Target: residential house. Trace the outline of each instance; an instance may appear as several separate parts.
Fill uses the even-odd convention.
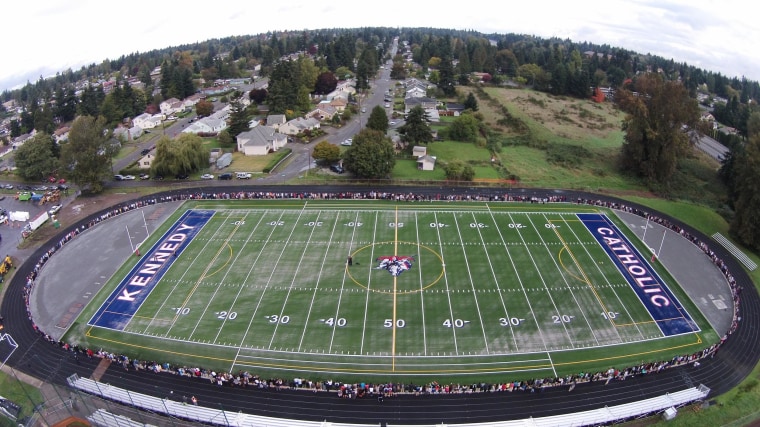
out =
[[[413,157],[418,158],[422,157],[427,155],[427,147],[423,146],[414,146],[412,152]]]
[[[272,126],[257,126],[250,130],[242,133],[237,136],[237,150],[247,156],[252,155],[265,155],[272,151],[276,151],[283,147],[287,142],[287,136],[277,132]]]
[[[285,114],[273,114],[267,116],[266,122],[266,126],[270,126],[276,130],[279,130],[280,126],[284,125],[287,120]]]
[[[152,152],[142,157],[138,160],[138,168],[144,170],[150,169],[153,161],[154,161],[155,157],[155,156]]]
[[[70,127],[66,126],[64,126],[54,131],[53,136],[55,140],[59,144],[68,140],[69,130],[70,132]]]
[[[184,110],[184,103],[176,98],[170,98],[160,103],[160,107],[161,113],[165,115],[170,115]]]
[[[413,108],[419,106],[426,110],[435,110],[437,106],[438,102],[435,98],[421,97],[414,97],[410,98],[405,98],[404,102],[405,106],[405,113],[407,113]]]
[[[183,105],[183,109],[191,109],[202,99],[201,95],[196,93],[186,98],[182,101]]]
[[[143,132],[143,128],[136,126],[132,126],[131,128],[120,126],[113,131],[113,137],[123,142],[131,141],[142,136]]]
[[[278,132],[288,135],[297,135],[302,133],[307,130],[314,130],[320,128],[320,123],[319,119],[313,118],[305,118],[299,117],[294,119],[287,122],[279,127]]]
[[[331,120],[337,111],[334,107],[326,103],[320,103],[315,109],[310,112],[306,114],[306,117],[312,117],[321,120]]]
[[[343,112],[348,104],[348,100],[341,98],[334,98],[328,102],[328,106],[329,105],[333,107],[339,112]]]
[[[163,116],[159,114],[152,115],[144,113],[132,119],[133,126],[139,127],[144,130],[147,129],[152,129],[162,124],[163,120]]]
[[[418,158],[417,162],[418,170],[429,171],[434,170],[436,159],[437,158],[433,156],[425,155],[419,158]]]
[[[405,97],[407,98],[412,97],[423,97],[427,96],[427,91],[419,86],[415,86],[410,89],[407,89],[405,93]]]
[[[446,104],[446,111],[451,113],[454,116],[458,116],[465,110],[465,106],[462,104],[454,103],[450,102]]]
[[[213,134],[218,133],[227,128],[227,124],[225,120],[215,119],[209,117],[205,117],[196,121],[188,126],[182,130],[182,133],[202,134]]]

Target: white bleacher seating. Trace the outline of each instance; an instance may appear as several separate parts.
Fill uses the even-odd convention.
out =
[[[204,423],[227,426],[246,427],[375,427],[378,424],[350,424],[326,422],[314,422],[267,417],[227,411],[182,403],[129,391],[73,375],[68,378],[68,383],[73,387],[88,393],[136,407],[171,416]],[[616,422],[662,412],[671,407],[679,407],[706,398],[710,391],[706,386],[701,386],[621,405],[609,406],[592,410],[560,415],[499,422],[464,424],[419,424],[414,427],[439,427],[443,425],[447,427],[553,427],[597,425]],[[402,427],[413,427],[408,424]]]

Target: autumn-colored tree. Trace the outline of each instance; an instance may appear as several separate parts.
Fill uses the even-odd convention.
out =
[[[687,89],[678,81],[664,81],[660,75],[650,73],[637,78],[632,89],[625,88],[617,92],[616,97],[621,107],[627,114],[622,125],[625,133],[621,159],[623,168],[643,177],[649,184],[666,184],[676,169],[678,159],[685,154],[690,145],[689,135],[694,134],[685,130],[694,126],[699,117],[699,112],[696,100],[689,97]]]
[[[198,117],[206,117],[212,114],[214,110],[214,106],[212,102],[202,99],[195,104],[196,113]]]
[[[333,144],[326,140],[323,140],[315,145],[312,152],[312,156],[318,164],[324,165],[333,163],[340,159],[340,149],[337,145]]]

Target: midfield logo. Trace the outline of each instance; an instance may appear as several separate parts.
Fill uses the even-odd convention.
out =
[[[391,275],[395,277],[412,268],[414,260],[414,258],[410,256],[381,256],[375,260],[379,263],[375,269],[383,269],[388,271]]]

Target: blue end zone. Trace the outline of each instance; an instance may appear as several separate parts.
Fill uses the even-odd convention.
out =
[[[576,214],[601,245],[626,279],[661,330],[665,336],[669,336],[700,331],[698,327],[667,286],[620,230],[603,214]]]
[[[214,214],[212,210],[187,210],[178,220],[143,256],[139,262],[121,282],[89,321],[87,325],[102,327],[121,331],[125,328],[155,286],[174,261],[175,256],[179,255],[194,237],[198,233]]]

